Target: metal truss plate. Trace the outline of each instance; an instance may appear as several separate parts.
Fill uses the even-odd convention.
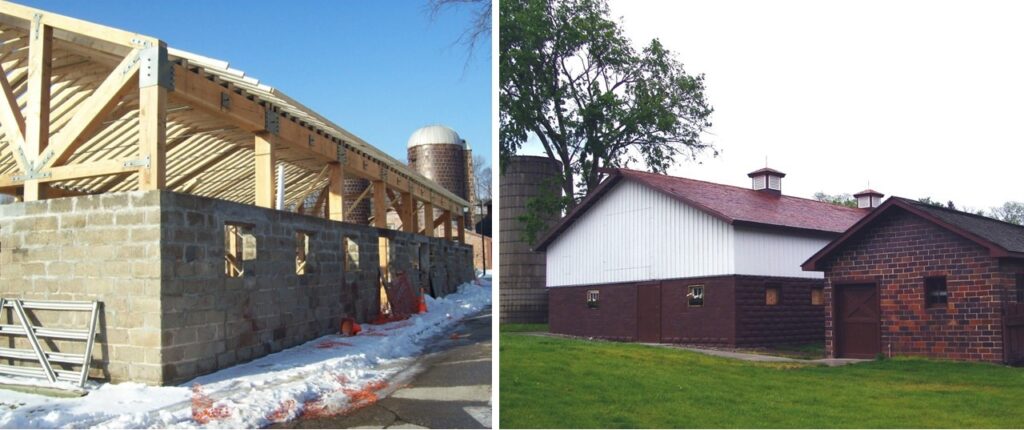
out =
[[[279,134],[279,114],[268,108],[265,111],[265,129],[269,132],[273,134]]]
[[[140,88],[157,85],[170,90],[174,90],[173,68],[168,58],[166,45],[151,46],[144,48],[140,51],[140,59],[139,84]]]
[[[128,160],[123,163],[123,168],[146,168],[150,167],[150,157],[146,155],[146,157],[139,159],[132,160]]]
[[[15,175],[11,177],[12,181],[17,182],[24,182],[29,180],[38,179],[44,179],[49,178],[52,176],[50,172],[44,172],[40,173],[36,172],[29,172],[23,175]]]

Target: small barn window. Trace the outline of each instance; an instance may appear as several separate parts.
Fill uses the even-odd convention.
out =
[[[359,246],[357,242],[346,236],[343,241],[344,247],[343,251],[345,255],[345,263],[344,267],[345,271],[359,271]]]
[[[811,305],[824,305],[824,300],[823,287],[811,287]]]
[[[704,285],[694,285],[688,287],[688,292],[687,296],[688,306],[693,307],[702,307],[704,304]]]
[[[295,235],[296,243],[296,275],[305,275],[309,272],[309,268],[307,262],[310,251],[310,234],[302,231],[297,231]]]
[[[1020,304],[1024,304],[1024,273],[1016,275],[1016,303]]]
[[[587,306],[590,308],[598,308],[599,304],[599,290],[587,290]]]
[[[781,300],[780,287],[776,285],[772,285],[765,288],[765,304],[769,306],[774,306],[780,304]]]
[[[252,233],[252,226],[238,223],[225,223],[224,230],[224,241],[225,274],[229,277],[242,277],[244,274],[244,261],[251,261],[256,259],[256,241],[255,237]]]
[[[929,308],[945,307],[948,302],[948,296],[946,278],[945,276],[938,276],[936,277],[929,277],[925,278],[925,294],[926,306]]]

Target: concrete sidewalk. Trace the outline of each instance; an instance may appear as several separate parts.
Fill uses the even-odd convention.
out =
[[[665,348],[680,349],[715,356],[753,362],[787,362],[825,365],[831,367],[840,366],[862,362],[871,361],[866,359],[825,358],[810,360],[770,355],[758,354],[725,350],[693,347],[675,344],[653,343],[643,343],[637,342],[637,344]],[[604,341],[599,339],[592,339],[542,332],[524,332],[519,334],[547,337],[582,339]]]
[[[408,371],[398,375],[391,382],[400,387],[377,402],[351,414],[316,419],[300,420],[271,426],[275,428],[488,428],[492,427],[491,408],[491,312],[489,307],[479,314],[465,320],[428,349],[425,355]]]

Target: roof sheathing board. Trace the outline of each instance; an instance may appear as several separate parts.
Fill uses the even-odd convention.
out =
[[[279,113],[290,116],[311,127],[342,141],[354,150],[369,155],[454,202],[464,206],[469,205],[466,201],[414,171],[409,167],[341,127],[335,124],[273,87],[263,84],[257,79],[246,76],[243,71],[230,68],[228,62],[214,59],[169,47],[168,52],[170,57],[191,68],[198,69],[199,73],[209,75],[220,81],[227,82],[245,94],[274,107]]]

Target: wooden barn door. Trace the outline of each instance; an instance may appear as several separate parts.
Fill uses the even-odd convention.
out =
[[[658,283],[648,283],[637,285],[638,295],[637,323],[638,337],[639,342],[654,343],[661,343],[661,306],[662,302],[661,291],[661,285]]]
[[[1024,303],[1006,304],[1003,317],[1004,321],[1004,335],[1007,363],[1013,365],[1024,365]]]
[[[876,286],[871,284],[864,285],[841,285],[836,288],[835,312],[836,342],[838,356],[845,358],[874,358],[881,350],[879,300]]]

